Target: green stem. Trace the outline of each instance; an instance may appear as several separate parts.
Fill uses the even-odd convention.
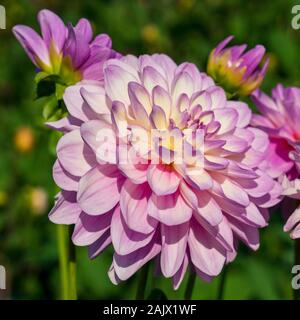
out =
[[[62,300],[77,300],[76,272],[76,256],[75,247],[72,243],[70,239],[71,239],[71,229],[69,226],[61,225],[57,225],[57,233],[58,243],[59,259],[60,281],[61,285],[60,286],[61,292],[60,296]]]
[[[69,293],[69,300],[77,300],[77,279],[76,260],[76,249],[74,245],[70,239],[71,239],[72,234],[72,230],[69,226],[69,235],[68,239],[69,249],[69,287],[68,285]]]
[[[139,277],[138,283],[136,296],[136,300],[144,300],[145,298],[145,294],[147,282],[148,275],[149,269],[149,263],[147,263],[140,272]]]
[[[196,277],[196,273],[194,271],[190,271],[189,275],[186,289],[184,295],[184,299],[187,300],[191,300],[192,294],[194,288]]]
[[[294,265],[300,265],[300,239],[295,239],[294,242]],[[300,290],[295,290],[297,289],[293,290],[293,296],[294,300],[299,300],[300,298]]]
[[[220,282],[217,296],[217,300],[223,300],[224,296],[225,286],[227,274],[227,266],[225,266],[222,273],[221,274]]]
[[[68,235],[67,231],[67,227],[63,225],[56,225],[57,231],[58,248],[59,254],[59,260],[60,282],[60,287],[61,293],[60,297],[63,301],[68,299],[68,290],[69,292],[68,285],[69,281],[68,280],[68,247],[66,244],[66,240]]]

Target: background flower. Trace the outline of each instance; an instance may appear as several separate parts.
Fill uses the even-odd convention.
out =
[[[168,56],[156,54],[152,56],[126,56],[120,60],[110,59],[104,66],[104,89],[94,83],[81,83],[67,89],[64,98],[70,117],[49,125],[66,133],[59,142],[57,148],[57,159],[52,173],[57,184],[62,190],[50,215],[51,222],[76,225],[72,238],[75,245],[88,246],[90,258],[96,257],[112,242],[115,252],[109,275],[114,284],[127,279],[146,263],[155,257],[163,276],[173,278],[174,288],[178,288],[189,264],[203,280],[209,280],[220,273],[224,265],[235,258],[238,240],[245,242],[251,249],[256,250],[259,245],[259,228],[267,225],[268,215],[267,208],[275,204],[282,188],[257,167],[264,158],[268,145],[267,135],[258,129],[248,127],[252,113],[245,103],[226,100],[225,92],[214,84],[213,80],[204,73],[200,73],[194,64],[184,63],[178,66]],[[124,153],[136,149],[134,134],[138,130],[149,134],[153,128],[167,131],[174,130],[183,144],[191,147],[192,142],[183,135],[185,129],[204,131],[203,153],[197,153],[196,158],[202,159],[203,166],[197,167],[185,159],[180,165],[173,159],[166,159],[163,153],[156,152],[154,158],[151,147],[144,143],[138,154],[133,153],[140,162],[107,161],[98,150],[103,144],[102,138],[104,128],[114,137],[118,137],[119,152],[116,158],[121,159]],[[172,144],[161,144],[154,151],[169,149],[175,153]],[[115,159],[115,151],[111,148],[111,159]]]
[[[300,114],[300,89],[296,87],[285,87],[279,84],[272,91],[272,97],[267,96],[266,94],[258,90],[253,95],[253,100],[261,114],[254,114],[252,120],[253,125],[263,130],[269,135],[270,141],[270,145],[267,157],[261,165],[262,170],[268,172],[272,177],[276,178],[280,177],[284,190],[283,195],[299,200],[299,181],[298,181],[300,170],[300,128],[299,124]],[[297,206],[297,203],[289,200],[289,204],[285,202],[283,208],[286,218],[290,217],[284,228],[286,232],[296,228],[291,233],[291,238],[298,238],[300,235],[300,228],[296,226],[300,221],[299,211],[298,209],[290,216]]]

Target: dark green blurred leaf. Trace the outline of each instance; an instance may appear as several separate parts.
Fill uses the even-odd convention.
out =
[[[160,289],[155,288],[155,289],[152,290],[149,295],[147,299],[148,300],[168,300],[168,299],[165,293]]]

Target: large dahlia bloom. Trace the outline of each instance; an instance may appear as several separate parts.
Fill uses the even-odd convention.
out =
[[[261,114],[257,114],[253,115],[252,124],[257,127],[265,131],[269,135],[270,143],[267,158],[261,163],[261,169],[265,171],[274,178],[278,178],[283,187],[283,195],[296,199],[300,199],[300,121],[300,88],[294,87],[290,87],[286,88],[281,85],[277,85],[272,92],[272,98],[260,91],[256,91],[253,95],[253,100]],[[285,215],[288,219],[284,228],[285,231],[291,231],[291,238],[300,238],[300,209],[296,209],[299,202],[290,199],[284,202],[284,207]]]
[[[233,38],[233,36],[229,36],[220,43],[218,45],[210,54],[208,62],[208,74],[213,77],[214,80],[225,89],[228,95],[235,96],[237,95],[242,96],[247,96],[261,85],[268,67],[269,62],[268,58],[260,69],[260,65],[265,55],[265,49],[263,45],[258,45],[246,52],[247,45],[238,45],[226,48],[226,46]]]
[[[57,147],[57,159],[53,171],[55,181],[62,190],[50,215],[50,221],[61,224],[76,224],[72,239],[75,245],[88,246],[90,258],[94,258],[112,243],[114,250],[113,262],[108,274],[114,283],[127,279],[146,263],[155,258],[158,270],[166,277],[172,278],[175,289],[181,282],[189,265],[201,278],[208,280],[220,273],[224,265],[235,258],[238,241],[241,240],[255,251],[259,245],[259,228],[266,226],[268,217],[267,207],[274,205],[281,190],[278,184],[257,167],[264,158],[268,145],[268,136],[259,129],[249,127],[251,113],[245,102],[227,101],[224,90],[214,84],[213,80],[204,73],[200,73],[194,64],[184,63],[178,66],[168,56],[156,54],[152,56],[126,56],[120,60],[112,59],[106,62],[104,68],[104,87],[88,82],[81,83],[67,89],[64,98],[70,117],[48,125],[65,132]],[[179,145],[194,151],[181,158]],[[161,137],[153,144],[152,131],[162,133]],[[174,139],[164,139],[171,132]],[[194,139],[199,132],[200,140]],[[200,144],[195,148],[195,141]]]
[[[51,75],[59,75],[66,85],[74,84],[83,79],[103,80],[102,66],[105,61],[110,58],[114,58],[120,55],[111,49],[111,39],[105,34],[98,35],[93,41],[93,32],[89,21],[85,19],[80,19],[74,28],[70,23],[66,26],[58,16],[49,10],[41,10],[38,15],[38,19],[41,29],[42,37],[35,32],[32,28],[24,25],[18,25],[13,28],[13,33],[19,41],[32,61],[39,70]]]

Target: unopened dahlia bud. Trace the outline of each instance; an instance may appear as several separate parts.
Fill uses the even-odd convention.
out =
[[[99,80],[103,80],[102,64],[109,58],[115,58],[120,55],[111,49],[112,41],[106,34],[100,34],[93,39],[93,32],[89,21],[85,19],[80,19],[74,28],[70,23],[66,26],[58,16],[49,10],[41,10],[38,15],[38,19],[41,29],[41,36],[28,26],[22,25],[18,25],[13,28],[13,32],[38,70],[50,75],[58,75],[61,81],[67,85],[73,84],[83,79]]]
[[[262,45],[258,45],[246,52],[247,45],[237,45],[227,48],[224,47],[232,40],[233,36],[229,36],[219,44],[210,54],[207,69],[208,73],[218,84],[224,88],[228,96],[228,97],[237,96],[247,96],[260,86],[263,80],[270,60],[267,58],[262,67],[260,67],[265,55],[265,49]]]

